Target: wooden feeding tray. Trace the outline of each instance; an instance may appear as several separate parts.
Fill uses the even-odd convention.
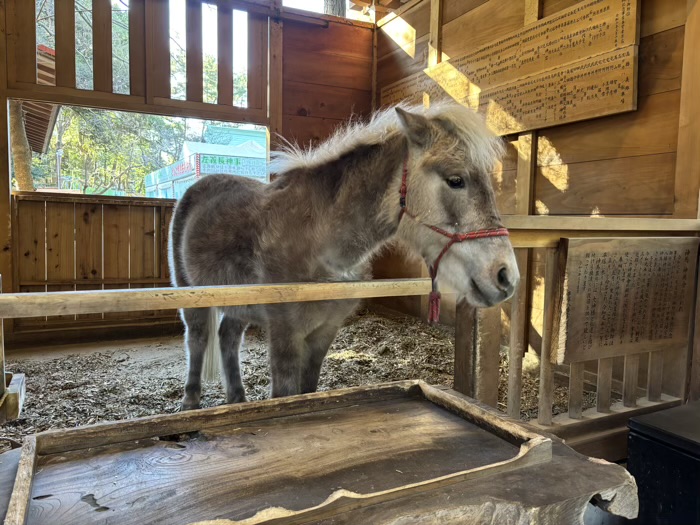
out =
[[[467,518],[487,504],[492,514],[504,505],[508,512],[557,511],[552,505],[562,505],[563,512],[579,512],[599,493],[626,516],[636,514],[634,483],[621,467],[601,462],[592,462],[553,439],[506,420],[458,395],[417,381],[406,381],[199,410],[37,434],[25,440],[5,524],[168,524],[221,523],[268,524],[315,523],[394,523],[397,517],[410,516],[408,523],[447,523],[457,515],[460,523],[472,523]]]

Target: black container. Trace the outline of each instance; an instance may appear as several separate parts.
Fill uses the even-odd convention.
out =
[[[627,468],[635,478],[638,486],[640,505],[639,518],[630,522],[641,525],[700,525],[700,401],[685,405],[633,418],[629,421],[628,454]]]

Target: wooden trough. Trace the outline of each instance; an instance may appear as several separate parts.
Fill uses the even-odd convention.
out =
[[[455,392],[438,389],[419,381],[404,381],[181,413],[42,433],[25,441],[5,525],[114,523],[140,525],[148,523],[227,523],[231,524],[362,523],[483,523],[487,515],[499,523],[579,523],[591,499],[598,498],[613,513],[633,518],[637,511],[636,484],[623,468],[577,454],[557,440],[506,420]]]

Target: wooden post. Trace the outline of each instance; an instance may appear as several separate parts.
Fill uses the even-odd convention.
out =
[[[521,276],[521,280],[511,302],[509,358],[508,369],[507,412],[510,417],[519,419],[520,415],[522,384],[522,364],[524,354],[527,348],[529,320],[528,297],[529,249],[516,249],[516,258]]]
[[[552,418],[553,392],[554,388],[553,377],[553,367],[550,359],[553,336],[554,308],[556,288],[557,249],[548,248],[546,253],[544,319],[542,337],[542,346],[540,360],[540,378],[538,412],[538,423],[542,425],[551,425]]]
[[[283,22],[281,16],[282,0],[273,0],[273,15],[270,19],[269,88],[269,129],[271,137],[271,142],[270,147],[274,150],[278,140],[278,135],[282,136],[283,128]]]
[[[674,215],[678,217],[700,217],[698,205],[700,182],[700,116],[700,62],[694,54],[685,52],[683,56],[678,142],[676,156],[675,199],[676,204]],[[684,50],[695,50],[700,49],[700,2],[696,0],[687,0],[687,14],[684,37]]]
[[[495,408],[497,407],[498,401],[499,374],[501,331],[501,305],[477,309],[476,321],[475,344],[476,365],[474,374],[475,380],[475,398],[479,401]]]
[[[613,358],[606,358],[598,360],[598,369],[596,393],[596,409],[598,412],[605,413],[610,412],[612,383],[613,367]]]
[[[474,376],[475,350],[474,334],[475,324],[475,309],[465,301],[460,301],[457,305],[456,309],[455,330],[455,356],[454,379],[454,389],[459,392],[474,398]]]

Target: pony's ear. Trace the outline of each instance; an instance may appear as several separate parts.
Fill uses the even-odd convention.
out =
[[[426,145],[429,137],[429,122],[424,116],[406,111],[400,107],[396,107],[395,109],[399,117],[399,119],[404,130],[410,141],[420,146]]]

